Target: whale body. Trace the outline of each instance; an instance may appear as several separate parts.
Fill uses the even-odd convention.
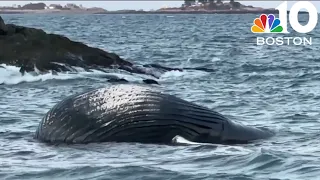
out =
[[[187,101],[170,94],[166,94],[154,88],[141,85],[120,84],[93,90],[68,97],[57,104],[45,115],[39,124],[35,134],[35,138],[42,142],[53,143],[74,143],[79,144],[97,142],[127,142],[167,144],[172,143],[173,138],[178,135],[192,142],[222,144],[230,144],[249,143],[253,141],[264,139],[271,137],[275,134],[267,129],[246,126],[232,121],[221,114],[210,109]]]

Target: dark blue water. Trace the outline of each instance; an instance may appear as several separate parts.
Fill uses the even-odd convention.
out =
[[[84,42],[89,45],[113,52],[128,60],[138,63],[157,63],[168,66],[183,67],[197,67],[201,66],[214,69],[211,73],[198,71],[170,72],[163,74],[160,79],[161,86],[167,93],[174,94],[182,98],[211,108],[237,121],[247,124],[274,129],[278,133],[273,138],[252,144],[235,146],[203,145],[174,146],[115,143],[94,144],[71,146],[51,146],[33,141],[32,136],[42,116],[56,103],[69,95],[92,88],[105,87],[110,85],[102,76],[102,72],[72,74],[42,75],[35,76],[30,74],[21,77],[16,67],[8,66],[4,69],[0,69],[0,105],[0,179],[124,179],[170,179],[174,180],[187,179],[225,179],[236,180],[289,179],[302,180],[319,179],[320,175],[320,45],[319,36],[320,32],[318,27],[308,35],[313,37],[313,45],[308,47],[300,46],[256,46],[255,35],[249,31],[255,15],[3,15],[5,22],[40,28],[48,32],[62,34],[74,40]],[[128,76],[133,83],[138,83],[140,76]]]

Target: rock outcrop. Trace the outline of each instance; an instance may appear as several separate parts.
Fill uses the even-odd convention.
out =
[[[40,29],[33,28],[15,25],[13,24],[5,24],[0,15],[0,64],[12,65],[19,67],[22,75],[27,72],[31,72],[46,73],[51,72],[56,74],[58,72],[74,72],[78,71],[73,67],[80,67],[90,72],[92,69],[104,71],[107,68],[117,68],[131,73],[144,74],[159,78],[162,73],[173,70],[180,71],[184,69],[166,67],[156,64],[137,65],[123,59],[116,54],[107,52],[97,48],[90,47],[80,42],[75,42],[61,35],[53,34],[49,34]],[[157,82],[149,79],[145,79],[144,83],[151,84],[157,84]],[[205,68],[183,68],[186,69],[190,69],[206,71],[212,71]],[[124,81],[114,77],[112,81]]]
[[[7,28],[2,18],[1,17],[0,15],[0,35],[5,35],[7,31]]]
[[[158,12],[165,13],[190,14],[245,14],[250,13],[259,14],[263,13],[267,14],[272,13],[272,14],[276,14],[280,13],[276,9],[272,8],[265,9],[265,8],[249,6],[244,5],[239,2],[235,2],[234,0],[229,0],[231,1],[227,2],[220,0],[215,1],[213,0],[197,0],[199,1],[191,0],[184,0],[184,2],[181,7],[178,7],[162,8],[156,11]]]
[[[23,71],[34,71],[34,67],[41,71],[53,70],[58,72],[65,71],[72,71],[72,66],[81,67],[87,69],[99,67],[126,66],[132,66],[132,63],[129,62],[122,59],[117,55],[113,53],[109,53],[97,48],[93,48],[79,42],[75,42],[63,36],[54,34],[48,34],[40,29],[31,28],[9,24],[6,25],[0,16],[0,63],[22,67]]]

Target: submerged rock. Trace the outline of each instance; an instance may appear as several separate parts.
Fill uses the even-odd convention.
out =
[[[128,83],[131,81],[125,80],[127,79],[121,78],[120,77],[113,75],[108,75],[110,74],[106,75],[105,74],[104,78],[108,79],[108,82],[115,82],[124,83]],[[156,84],[160,85],[159,84],[156,80],[150,79],[143,79],[142,82],[146,84]]]
[[[158,82],[152,79],[144,79],[143,82],[147,84],[160,84]]]
[[[123,78],[118,78],[120,79],[113,78],[115,79],[109,79],[108,82],[129,82],[129,81]]]

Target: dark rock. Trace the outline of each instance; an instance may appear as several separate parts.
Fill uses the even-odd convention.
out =
[[[108,79],[108,82],[118,82],[122,83],[125,82],[125,83],[129,82],[129,81],[123,78],[119,78],[118,76],[114,75],[107,74],[103,76],[103,77]],[[159,84],[158,82],[152,79],[145,79],[141,81],[144,82],[146,84]]]
[[[98,76],[104,78],[111,80],[114,79],[121,79],[119,77],[115,75],[105,74],[102,76]]]
[[[45,9],[46,5],[47,4],[41,3],[36,3],[32,4],[34,3],[31,3],[27,4],[23,6],[22,5],[22,9],[35,10],[40,10]]]
[[[144,79],[143,82],[147,84],[160,84],[158,82],[152,79]]]
[[[114,82],[125,83],[129,82],[129,81],[123,78],[120,78],[116,76],[111,75],[107,75],[106,78],[108,78],[108,82]],[[152,79],[145,79],[141,81],[144,82],[146,84],[159,84],[158,82]]]
[[[109,79],[108,82],[129,82],[125,79],[121,78],[117,79],[116,78],[114,79]]]
[[[8,30],[8,29],[5,24],[2,18],[1,17],[0,15],[0,37],[2,35],[6,35]]]
[[[114,75],[107,74],[103,75],[103,79],[104,78],[108,79],[108,82],[129,82],[129,81],[123,78],[119,78],[119,77],[115,75]]]
[[[242,8],[241,7],[241,3],[237,2],[230,2],[230,4],[231,4],[233,8],[238,9]],[[252,6],[252,8],[253,8],[253,7]]]
[[[93,48],[79,42],[75,42],[63,36],[54,34],[48,34],[40,29],[31,28],[10,24],[6,25],[0,20],[2,33],[0,37],[0,63],[4,63],[9,65],[13,65],[23,67],[24,70],[28,71],[33,70],[35,66],[41,71],[51,70],[60,71],[68,71],[71,69],[65,67],[76,66],[86,68],[93,66],[109,67],[112,65],[124,66],[122,65],[130,66],[133,64],[122,59],[117,55],[113,53],[109,53],[97,48]],[[58,64],[65,64],[68,66],[64,67]],[[6,29],[3,28],[5,25]]]
[[[165,71],[183,71],[183,70],[179,68],[175,68],[165,67],[158,64],[147,64],[143,66],[146,67],[152,68],[161,69]]]
[[[147,64],[145,65],[144,66],[144,67],[149,68],[153,68],[157,70],[157,71],[162,70],[162,72],[173,71],[178,71],[182,72],[184,70],[195,70],[207,72],[216,72],[214,71],[216,70],[205,67],[196,67],[190,68],[192,67],[179,68],[175,68],[165,67],[158,64]]]
[[[80,42],[71,41],[70,39],[61,35],[53,34],[49,34],[40,29],[33,28],[4,23],[0,16],[0,63],[21,67],[20,71],[23,75],[26,72],[36,71],[36,69],[42,73],[54,72],[77,71],[72,67],[80,67],[88,71],[92,71],[89,69],[95,69],[104,71],[103,68],[115,68],[122,69],[129,72],[134,73],[150,75],[158,78],[161,74],[161,73],[172,70],[179,70],[175,68],[170,68],[158,65],[147,65],[146,67],[134,65],[132,63],[121,58],[116,54],[107,52],[97,48],[90,47]]]
[[[183,68],[183,70],[195,70],[207,72],[215,72],[215,70],[213,69],[208,68],[204,67],[196,67],[192,68]]]

